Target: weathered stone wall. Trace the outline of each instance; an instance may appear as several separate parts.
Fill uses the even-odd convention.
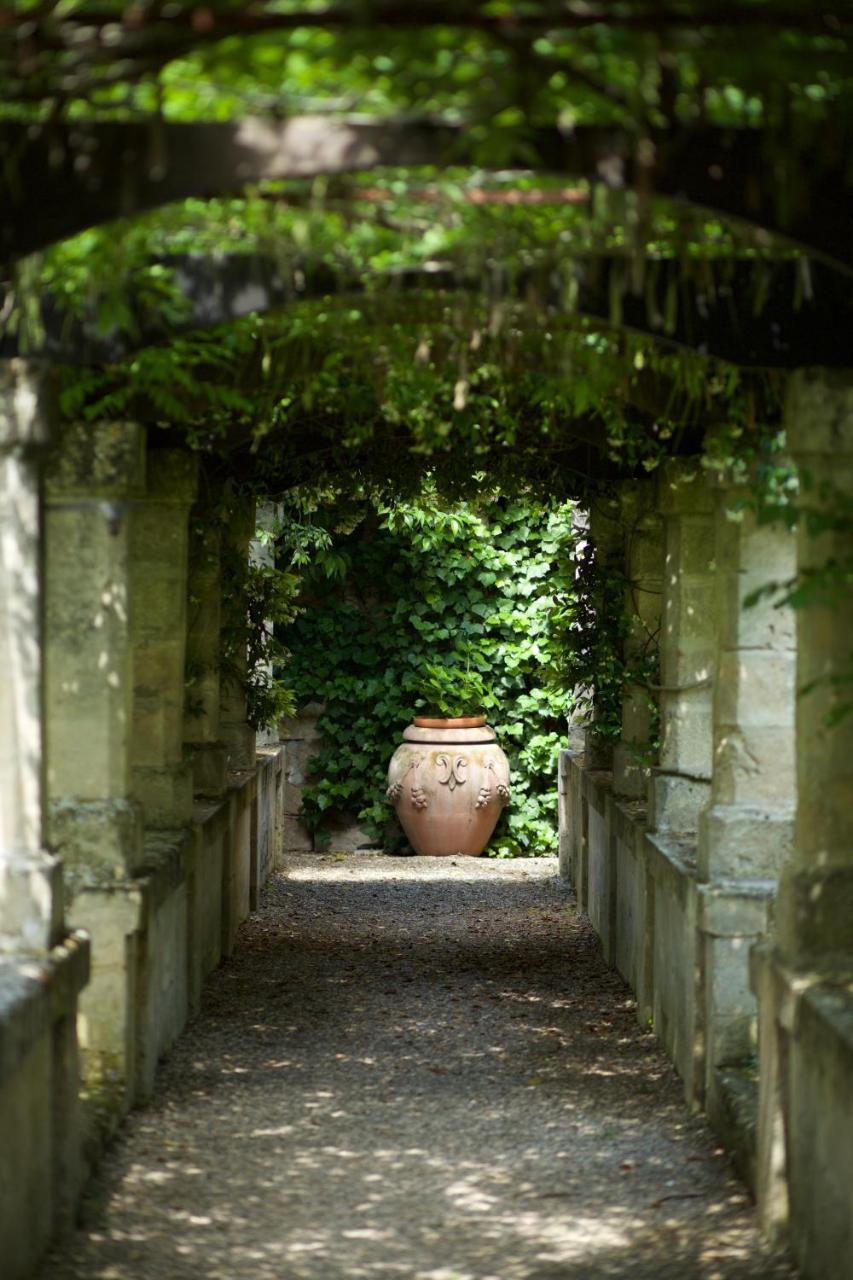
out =
[[[652,1025],[682,1076],[689,1104],[703,1107],[757,1194],[765,1229],[790,1242],[807,1280],[850,1280],[853,1212],[853,903],[853,715],[831,727],[827,717],[846,695],[853,616],[841,600],[799,611],[795,635],[793,612],[766,599],[748,607],[746,598],[762,585],[853,555],[849,519],[816,533],[805,517],[796,540],[780,525],[759,525],[726,476],[687,475],[677,463],[665,469],[647,528],[661,515],[665,530],[661,656],[662,755],[649,787],[648,815],[641,795],[631,799],[630,772],[617,766],[618,781],[576,750],[562,752],[559,766],[560,864],[601,938],[602,950],[636,991],[639,1022]],[[853,499],[853,381],[811,373],[795,375],[787,408],[789,445],[807,480],[804,503],[823,513]]]
[[[284,753],[283,830],[282,847],[287,852],[309,852],[315,850],[315,839],[302,816],[303,792],[311,781],[311,759],[322,750],[323,740],[318,725],[323,709],[323,702],[311,702],[304,705],[295,716],[282,721],[279,727],[279,736]],[[358,824],[354,817],[342,817],[327,830],[325,839],[316,845],[340,852],[364,851],[375,847],[375,842]]]
[[[0,369],[0,646],[8,678],[0,683],[0,1219],[0,1257],[9,1280],[28,1277],[52,1235],[71,1220],[87,1166],[130,1107],[151,1093],[158,1062],[198,1006],[204,978],[233,947],[237,928],[253,906],[281,850],[283,792],[282,751],[272,742],[258,755],[236,687],[227,691],[224,732],[219,664],[221,583],[219,535],[204,515],[211,488],[196,502],[197,462],[185,452],[151,450],[136,423],[103,423],[55,431],[43,466],[39,443],[46,434],[40,373],[17,363]],[[187,653],[195,675],[193,716],[187,706]],[[247,549],[245,527],[232,534]]]
[[[82,1184],[76,1019],[78,996],[88,977],[89,947],[87,938],[68,929],[64,916],[60,860],[47,851],[44,741],[43,592],[41,526],[41,471],[51,424],[50,389],[43,369],[26,361],[0,362],[0,1260],[4,1278],[22,1280],[31,1273],[51,1236],[70,1223]]]
[[[848,591],[817,599],[797,615],[796,730],[797,809],[792,849],[782,869],[775,926],[766,942],[753,949],[753,984],[759,1003],[760,1100],[758,1122],[757,1189],[759,1209],[766,1231],[789,1239],[806,1280],[849,1280],[853,1273],[853,892],[853,713],[833,719],[850,695],[849,679],[853,630],[853,599]],[[797,566],[806,575],[831,563],[843,565],[853,558],[853,376],[811,369],[792,376],[785,409],[787,444],[800,470],[802,513],[797,534]]]

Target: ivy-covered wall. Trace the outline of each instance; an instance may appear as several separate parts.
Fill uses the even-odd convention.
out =
[[[334,513],[325,514],[326,531],[314,541],[323,550],[303,572],[302,613],[282,635],[291,655],[283,674],[300,704],[317,698],[326,704],[319,726],[325,744],[313,764],[314,783],[302,793],[306,819],[320,839],[334,818],[351,814],[391,852],[406,844],[384,795],[387,764],[411,716],[435,704],[437,683],[453,688],[454,673],[459,679],[469,712],[472,686],[511,761],[514,801],[501,820],[487,851],[493,856],[537,855],[556,852],[556,757],[565,735],[571,693],[553,675],[556,641],[564,626],[565,599],[557,610],[557,594],[564,591],[572,547],[572,515],[569,503],[551,505],[492,496],[475,504],[445,504],[429,492],[415,503],[366,507],[355,529],[329,535]],[[303,549],[306,543],[303,524],[294,540]]]

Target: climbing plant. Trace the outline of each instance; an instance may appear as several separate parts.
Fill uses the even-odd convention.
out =
[[[641,624],[632,596],[635,586],[626,573],[623,546],[631,531],[622,529],[618,554],[609,559],[588,535],[576,538],[573,556],[560,564],[553,588],[554,604],[550,621],[551,643],[549,677],[556,686],[574,690],[576,718],[597,741],[597,745],[612,746],[622,735],[623,700],[630,686],[643,699],[649,709],[649,737],[642,743],[625,743],[633,748],[637,763],[647,767],[657,760],[658,734],[659,635]]]
[[[445,502],[430,484],[416,500],[395,503],[365,502],[361,523],[349,532],[331,534],[330,543],[336,558],[333,577],[327,563],[304,572],[302,596],[306,609],[287,629],[284,639],[291,653],[284,672],[300,703],[321,697],[325,706],[319,725],[325,744],[313,762],[313,784],[304,791],[305,818],[321,837],[342,814],[353,815],[390,849],[402,844],[384,795],[387,764],[402,729],[418,711],[470,711],[481,705],[509,756],[513,775],[513,803],[502,819],[488,850],[494,856],[552,853],[556,845],[555,757],[563,739],[571,692],[543,679],[552,644],[553,579],[572,544],[572,511],[569,503],[548,504],[487,490],[475,503]],[[327,527],[335,523],[335,512],[316,513]]]

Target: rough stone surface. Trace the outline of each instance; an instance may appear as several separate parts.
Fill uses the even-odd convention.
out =
[[[131,523],[131,631],[133,643],[132,770],[134,796],[141,803],[147,826],[169,829],[187,825],[192,817],[192,768],[183,757],[187,610],[188,510],[195,492],[197,460],[182,450],[150,451],[148,458],[148,486],[145,500],[137,504]]]
[[[165,1065],[153,1107],[135,1114],[91,1190],[83,1227],[44,1267],[42,1280],[118,1277],[122,1280],[283,1280],[398,1277],[402,1280],[652,1280],[781,1280],[794,1272],[761,1245],[745,1195],[699,1120],[684,1112],[679,1082],[649,1036],[637,1028],[629,992],[601,960],[591,929],[575,914],[552,859],[510,861],[314,856],[297,859],[271,885],[258,914],[243,927],[236,953],[207,986],[203,1011]]]
[[[76,998],[88,974],[88,941],[76,933],[40,961],[20,962],[0,956],[0,1211],[0,1272],[5,1280],[28,1280],[54,1232],[68,1224],[81,1183],[77,1048],[74,1030]]]
[[[654,777],[649,792],[651,826],[658,831],[695,830],[700,809],[704,806],[712,773],[713,719],[713,679],[715,640],[714,585],[714,527],[711,490],[707,481],[685,465],[675,463],[666,468],[659,485],[660,506],[665,518],[664,590],[660,652],[661,664],[660,715],[661,746],[660,763],[662,777]]]
[[[39,475],[33,448],[46,440],[52,419],[45,396],[47,380],[45,366],[22,360],[0,361],[0,953],[42,954],[62,937],[62,909],[56,865],[42,853],[44,796],[42,716],[43,712],[41,538],[41,509]]]
[[[626,658],[638,660],[658,647],[661,621],[664,551],[664,524],[656,509],[656,485],[652,481],[640,484],[633,480],[621,487],[622,512],[625,528],[626,614],[630,620],[624,644]],[[652,734],[652,713],[647,691],[637,685],[628,685],[623,695],[621,740],[613,750],[614,788],[618,794],[635,799],[646,799],[651,759],[649,745]]]

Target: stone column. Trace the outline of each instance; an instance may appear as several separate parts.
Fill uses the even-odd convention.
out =
[[[709,881],[738,879],[775,881],[791,853],[795,807],[794,729],[796,652],[794,610],[777,607],[772,596],[746,607],[746,598],[762,586],[791,579],[795,570],[795,539],[782,524],[760,525],[752,511],[736,510],[737,490],[723,489],[718,495],[715,522],[717,650],[713,716],[713,774],[709,805],[700,816],[699,865],[700,880]]]
[[[798,571],[806,576],[833,563],[839,566],[832,595],[820,594],[797,612],[797,809],[794,852],[783,873],[779,901],[777,942],[783,954],[797,964],[853,955],[853,710],[843,712],[853,701],[853,595],[845,578],[853,561],[853,383],[849,373],[835,375],[822,371],[799,371],[791,380],[786,411],[788,446],[801,472],[803,516],[797,534]],[[823,528],[827,514],[835,518],[836,527]]]
[[[593,544],[596,567],[601,571],[614,570],[621,574],[624,567],[624,546],[620,499],[615,493],[597,496],[591,504],[589,516],[589,538]],[[594,688],[591,692],[592,712],[585,734],[585,764],[587,768],[598,770],[610,770],[613,766],[614,739],[603,735],[596,729],[596,721],[601,721],[601,699]],[[612,608],[612,603],[606,597],[606,591],[600,586],[593,604],[596,612],[608,614]]]
[[[751,511],[737,508],[743,491],[728,486],[723,476],[716,495],[715,527],[717,644],[713,734],[714,756],[710,802],[700,815],[698,848],[700,956],[704,1005],[706,1107],[713,1124],[725,1131],[727,1096],[742,1080],[732,1069],[754,1060],[757,1047],[757,1006],[750,989],[749,947],[766,933],[779,874],[791,851],[795,807],[794,732],[796,655],[793,610],[777,607],[772,596],[747,606],[749,594],[775,581],[786,582],[794,574],[795,544],[793,534],[780,523],[761,525]]]
[[[38,455],[48,439],[49,393],[46,370],[31,362],[17,359],[0,362],[0,953],[41,954],[59,941],[64,931],[60,864],[44,850],[44,785],[42,727],[42,553]]]
[[[221,533],[218,521],[213,515],[215,497],[206,492],[192,510],[190,517],[187,650],[187,693],[184,740],[192,762],[194,794],[205,796],[219,796],[225,792],[227,748],[220,734],[222,572],[221,567]]]
[[[626,583],[625,606],[629,622],[625,642],[625,658],[638,663],[648,655],[657,656],[660,642],[664,548],[664,526],[656,506],[657,496],[654,481],[627,482],[622,488],[622,518],[624,534]],[[652,761],[647,760],[652,731],[651,691],[635,684],[627,688],[623,698],[621,739],[614,749],[614,792],[633,799],[646,799]]]
[[[786,1239],[804,1276],[842,1275],[847,1268],[853,1198],[850,1170],[851,1060],[851,973],[853,969],[853,711],[847,709],[853,699],[853,595],[848,584],[853,548],[853,373],[817,369],[797,371],[790,377],[785,412],[787,447],[799,468],[801,513],[797,533],[797,571],[810,596],[796,611],[797,654],[796,747],[797,804],[793,851],[781,874],[774,932],[769,942],[753,949],[751,960],[753,987],[758,997],[760,1066],[756,1196],[763,1229],[772,1237]]]
[[[664,468],[659,478],[659,501],[665,525],[664,583],[661,646],[660,721],[661,733],[660,763],[649,787],[650,824],[653,831],[696,832],[699,813],[708,800],[712,773],[712,721],[714,638],[714,530],[712,490],[703,472],[687,464],[672,462]]]
[[[220,703],[220,734],[226,745],[228,768],[235,771],[253,769],[256,761],[256,732],[248,723],[246,697],[243,681],[246,673],[246,646],[241,646],[230,657],[230,669],[223,670]],[[223,623],[227,630],[230,622],[239,622],[245,610],[245,602],[234,584],[242,582],[242,574],[248,561],[250,544],[255,532],[255,499],[241,496],[232,499],[232,509],[222,548],[224,575]]]
[[[61,852],[73,889],[133,874],[142,863],[141,809],[129,798],[133,688],[131,622],[128,583],[134,502],[144,492],[145,437],[137,424],[118,422],[66,427],[52,452],[46,476],[46,661],[49,829],[52,846]]]
[[[276,530],[279,526],[281,517],[281,505],[265,501],[257,510],[255,535],[250,544],[250,561],[254,566],[275,570],[275,544],[273,540]],[[257,733],[257,746],[274,746],[278,744],[279,736],[277,728],[273,726],[263,726]],[[268,664],[268,675],[272,680],[273,674],[272,664]],[[268,624],[271,629],[273,623]]]
[[[134,691],[133,706],[132,777],[134,798],[140,802],[147,828],[178,829],[189,823],[192,815],[192,766],[183,753],[187,611],[188,513],[196,493],[197,461],[191,453],[170,449],[148,451],[146,493],[137,507],[131,527],[131,588],[133,592]]]

